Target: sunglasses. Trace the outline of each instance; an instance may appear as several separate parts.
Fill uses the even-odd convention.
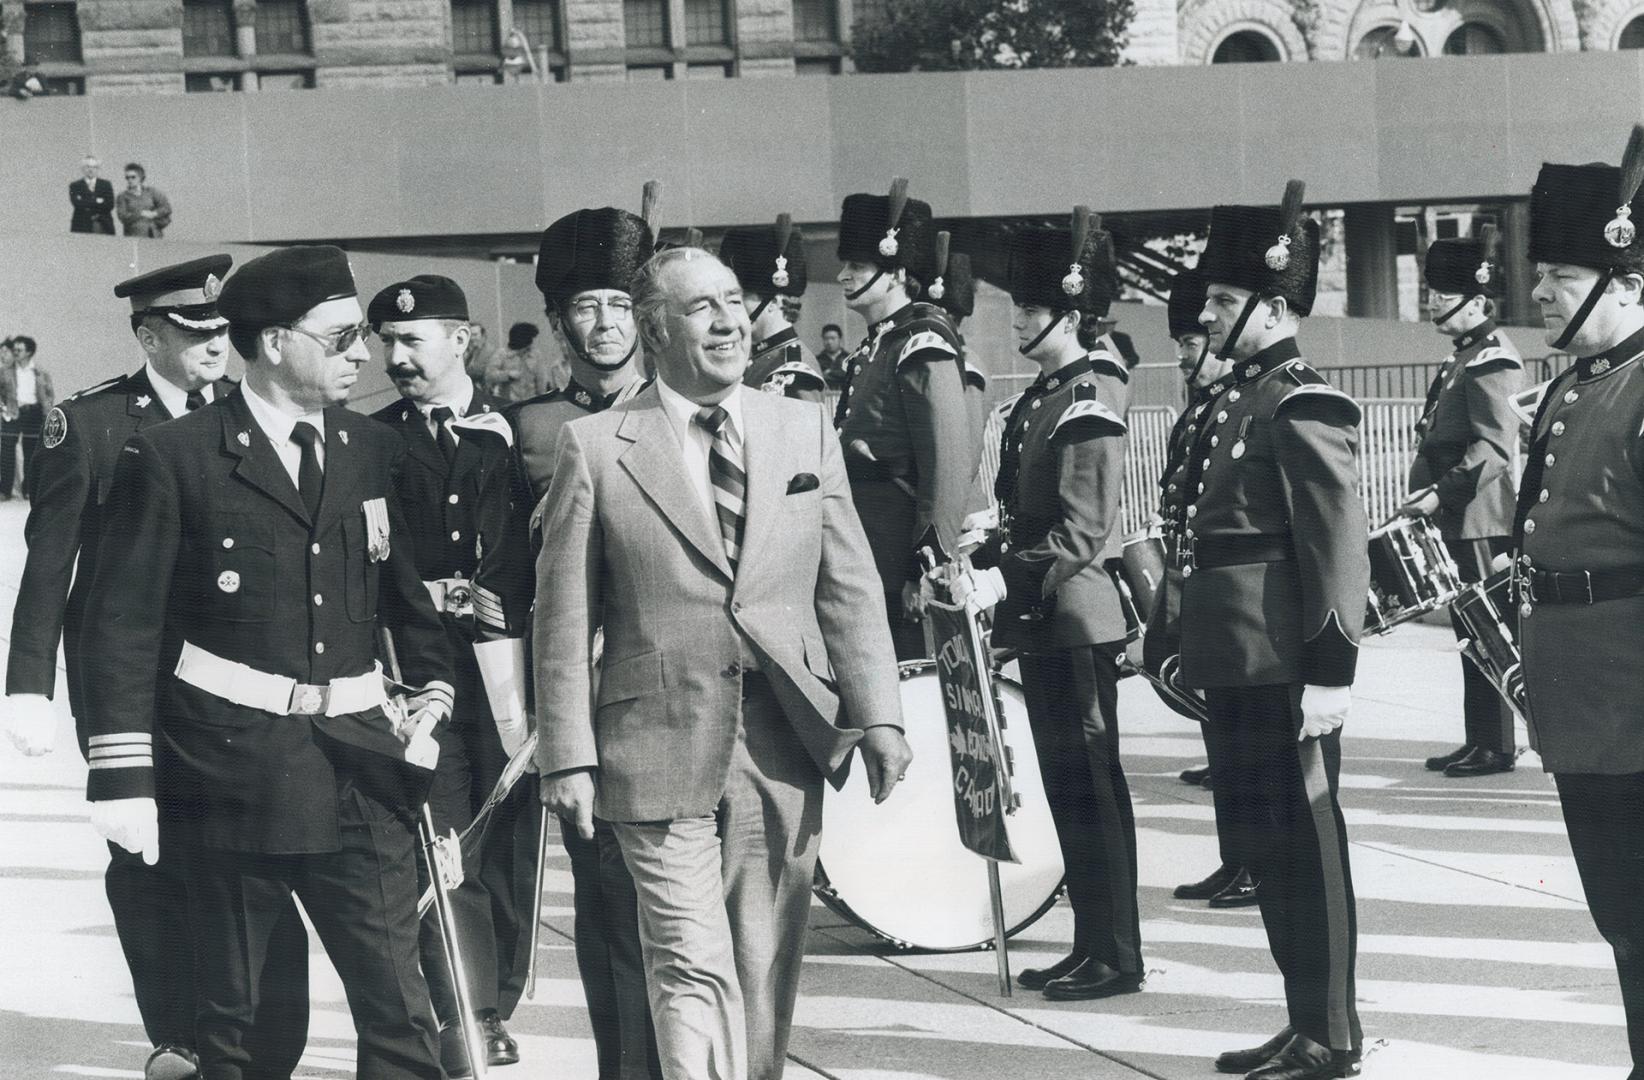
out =
[[[301,334],[325,346],[333,353],[345,353],[357,342],[367,337],[371,331],[370,323],[365,322],[325,335],[318,334],[293,325],[286,325],[284,328]]]

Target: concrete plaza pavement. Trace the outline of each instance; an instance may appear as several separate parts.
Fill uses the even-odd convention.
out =
[[[1401,1080],[1621,1080],[1629,1060],[1612,959],[1586,912],[1552,784],[1529,754],[1514,773],[1463,782],[1423,771],[1421,760],[1459,742],[1461,689],[1451,634],[1442,627],[1411,625],[1365,645],[1344,747],[1342,786],[1359,911],[1359,997],[1366,1038],[1365,1075]],[[817,904],[787,1075],[860,1080],[1195,1078],[1214,1076],[1209,1060],[1221,1050],[1259,1043],[1284,1024],[1281,989],[1255,908],[1221,912],[1171,898],[1171,886],[1206,874],[1217,862],[1209,792],[1179,783],[1176,772],[1203,760],[1197,730],[1164,708],[1145,685],[1130,679],[1120,689],[1123,758],[1135,799],[1143,940],[1148,972],[1145,992],[1103,1002],[1058,1004],[1026,991],[1000,996],[992,953],[930,954],[900,952]],[[35,1080],[43,1076],[139,1077],[147,1048],[101,885],[106,850],[87,822],[84,777],[65,704],[55,754],[34,760],[0,749],[0,1080]],[[511,1021],[524,1062],[494,1075],[594,1080],[594,1053],[571,947],[571,880],[564,854],[555,846],[545,889],[540,991]],[[353,1034],[340,984],[315,943],[312,961],[313,1022],[299,1078],[321,1080],[352,1074]],[[1060,903],[1011,942],[1012,969],[1054,961],[1070,941],[1071,915]],[[9,611],[22,561],[24,503],[0,503],[0,597]],[[942,725],[940,716],[912,716],[910,725]]]

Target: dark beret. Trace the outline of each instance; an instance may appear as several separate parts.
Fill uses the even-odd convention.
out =
[[[557,305],[584,291],[608,289],[631,293],[639,270],[656,250],[652,231],[643,218],[613,207],[578,210],[555,221],[542,233],[535,282],[548,304]]]
[[[291,325],[320,303],[358,295],[346,255],[340,248],[326,245],[281,248],[246,263],[224,283],[217,304],[222,315],[238,330],[254,331],[271,326]]]
[[[161,314],[180,327],[197,331],[213,331],[222,329],[228,324],[218,311],[217,304],[223,281],[232,265],[232,257],[227,254],[218,254],[160,268],[121,282],[114,287],[114,295],[119,298],[130,298],[133,314]]]
[[[465,295],[459,285],[452,279],[437,275],[418,275],[409,279],[389,285],[377,293],[368,306],[366,319],[374,328],[388,322],[440,319],[469,320],[469,311]]]
[[[797,226],[789,230],[785,250],[778,252],[778,228],[774,225],[735,227],[726,232],[719,246],[718,256],[736,275],[743,289],[762,295],[802,296],[808,287],[808,272],[802,236]],[[779,271],[776,260],[780,253],[787,261]],[[782,284],[777,283],[778,274],[784,275]]]
[[[1204,308],[1207,295],[1206,282],[1202,272],[1196,268],[1181,270],[1173,279],[1167,307],[1170,338],[1175,339],[1187,334],[1204,334],[1205,330],[1198,320]]]

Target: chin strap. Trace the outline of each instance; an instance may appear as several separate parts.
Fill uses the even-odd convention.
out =
[[[1231,330],[1224,341],[1223,345],[1217,352],[1218,359],[1225,360],[1233,359],[1232,350],[1251,316],[1259,299],[1258,295],[1253,293],[1245,303]]]
[[[1191,391],[1194,381],[1198,378],[1209,355],[1209,339],[1207,335],[1198,358],[1192,370],[1185,378]]]
[[[1019,353],[1025,357],[1030,355],[1042,342],[1063,320],[1069,312],[1059,312],[1035,338],[1025,345],[1018,347]]]
[[[1474,299],[1477,294],[1473,294],[1464,297],[1451,308],[1433,319],[1434,325],[1440,327],[1451,319],[1463,308]]]
[[[1552,348],[1559,351],[1566,350],[1613,279],[1615,272],[1614,268],[1606,268],[1601,272],[1584,301],[1559,337],[1552,344]]]
[[[884,275],[886,271],[882,268],[878,268],[873,276],[862,286],[858,289],[845,294],[846,301],[854,301],[863,295],[877,283]]]
[[[750,315],[749,320],[750,325],[756,323],[760,317],[769,306],[776,298],[774,294],[763,300]]]
[[[594,359],[589,353],[574,327],[567,322],[562,322],[562,326],[568,332],[564,335],[577,357],[593,369],[603,372],[609,372],[618,370],[631,361],[637,350],[640,341],[637,332],[627,353],[616,363],[603,363]]]

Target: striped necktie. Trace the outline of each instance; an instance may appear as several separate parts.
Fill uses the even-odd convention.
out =
[[[742,464],[740,440],[733,445],[728,413],[722,406],[705,406],[694,415],[693,421],[709,432],[713,439],[709,455],[709,473],[716,516],[730,566],[734,574],[739,558],[745,519],[746,476]]]

